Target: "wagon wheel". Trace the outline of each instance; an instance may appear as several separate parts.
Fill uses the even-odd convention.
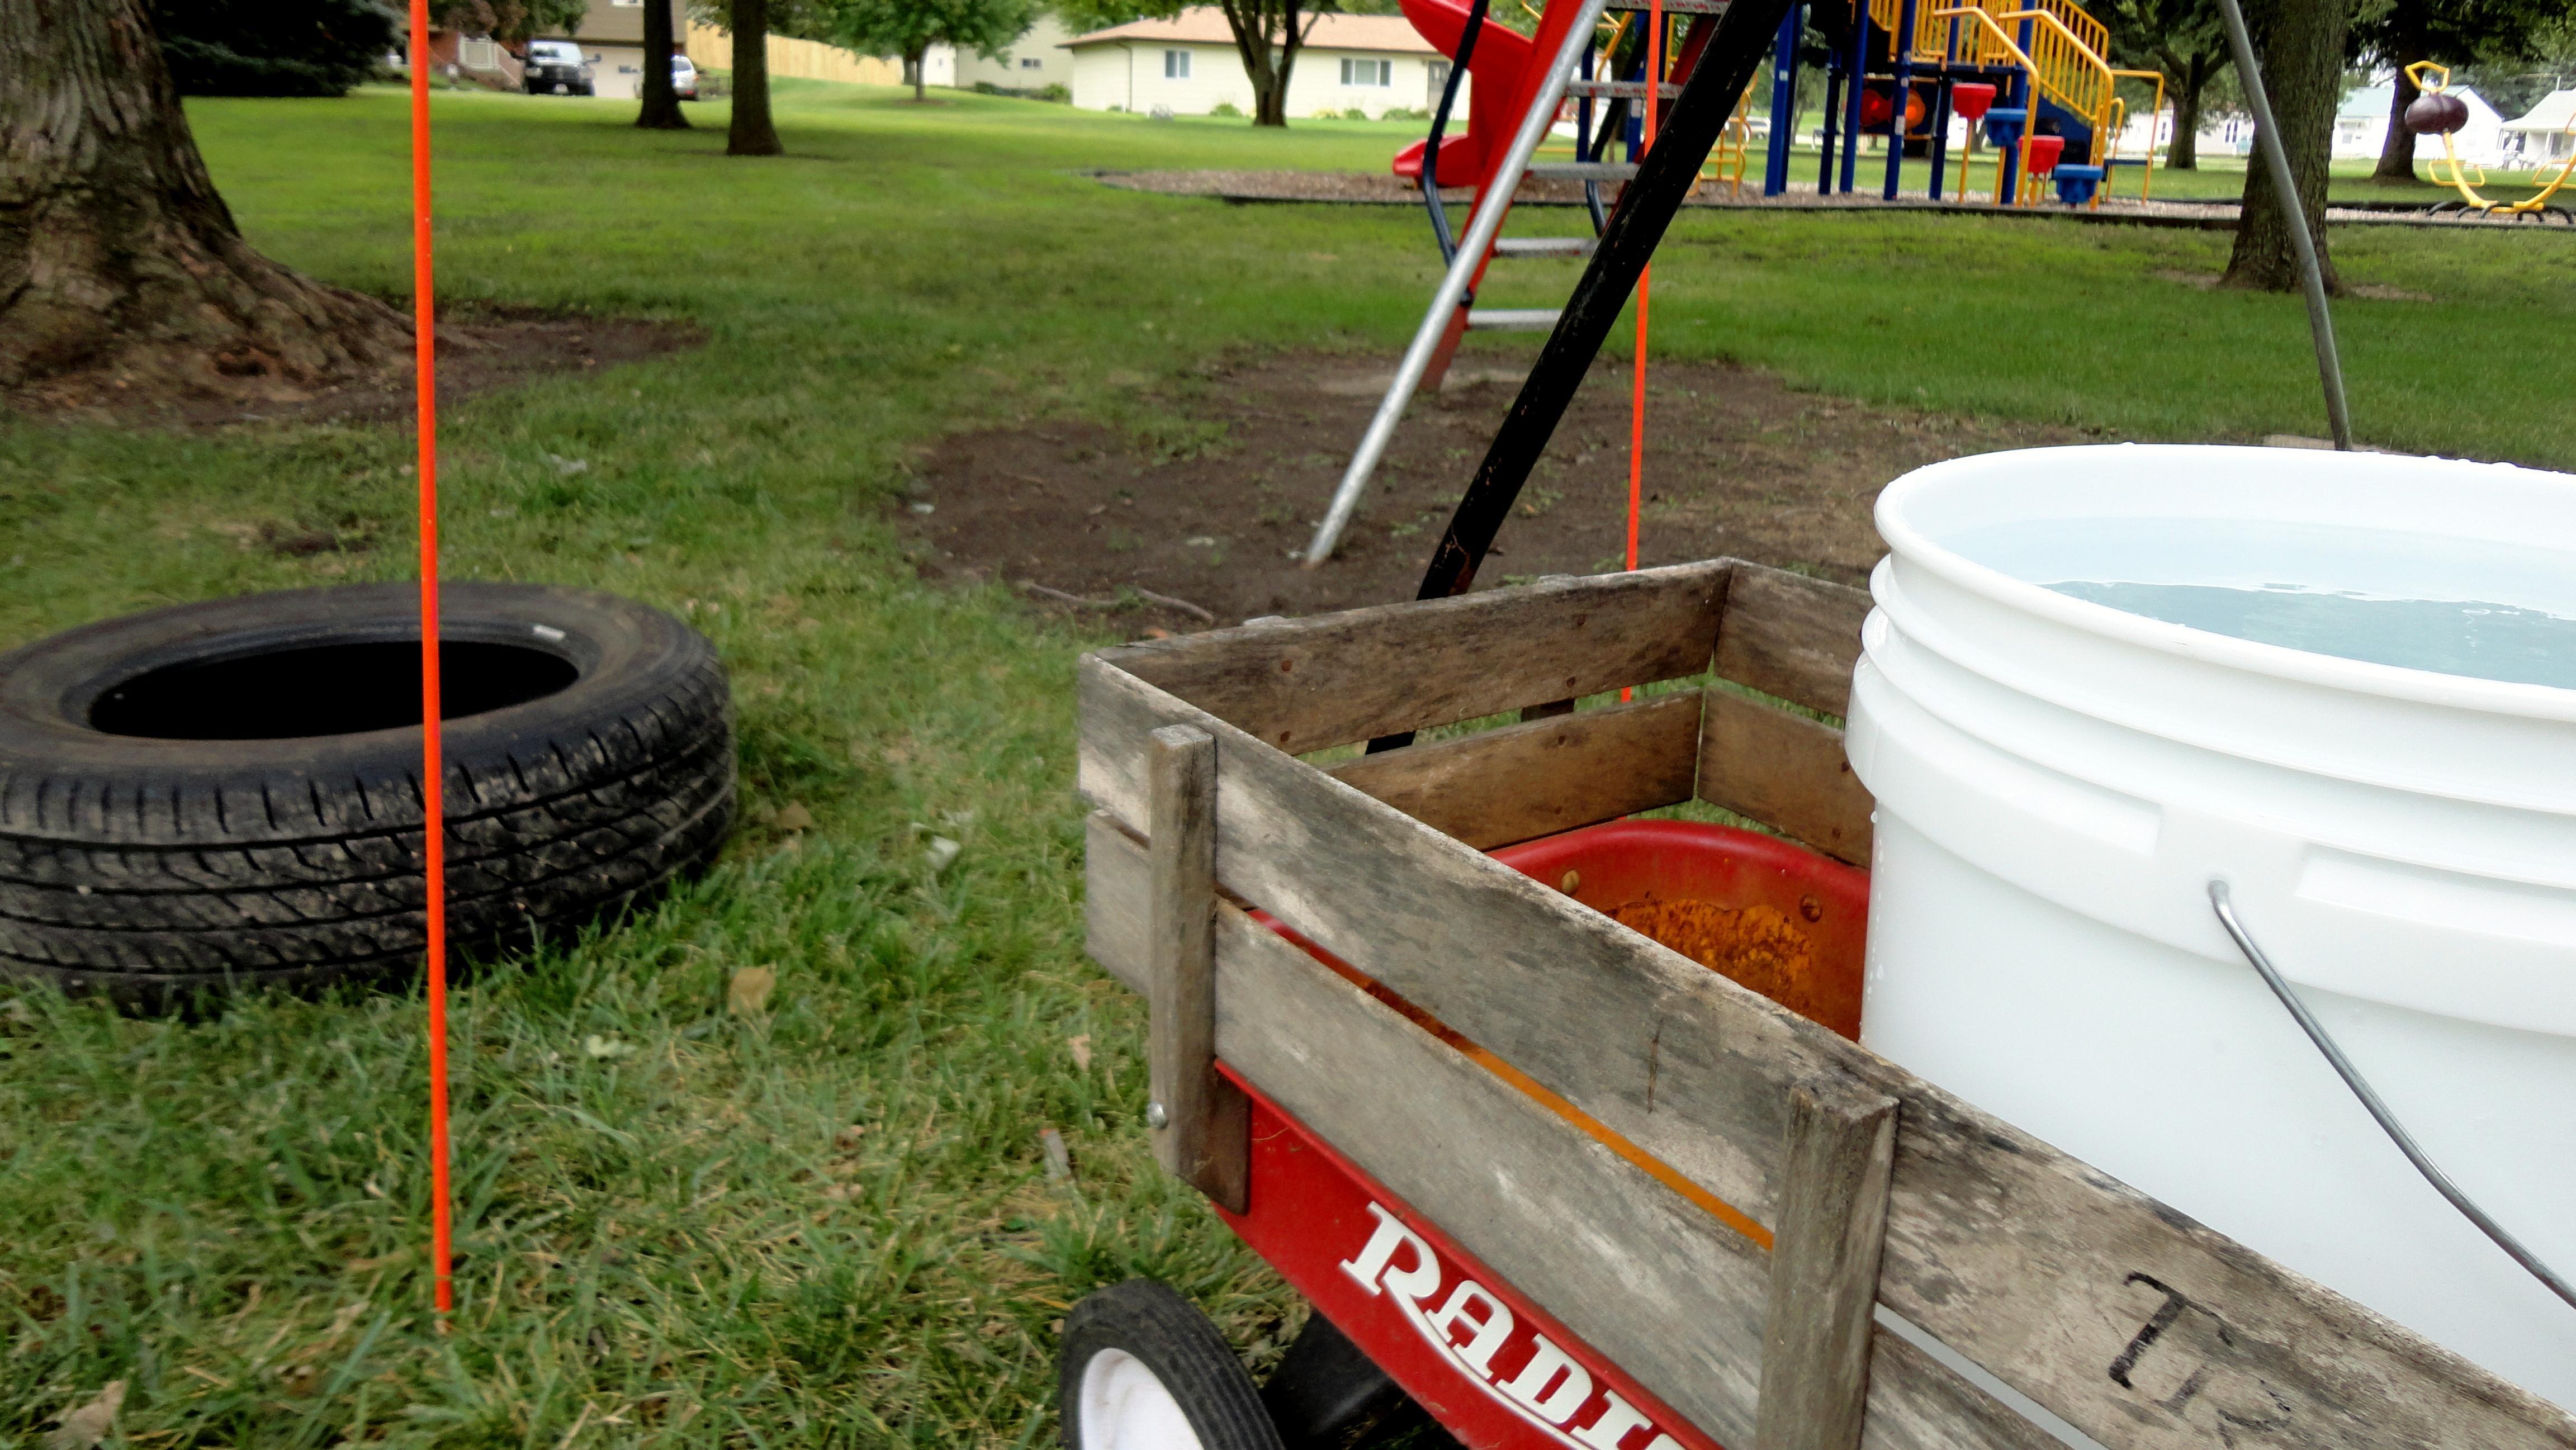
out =
[[[1078,1302],[1067,1316],[1059,1366],[1059,1402],[1063,1441],[1069,1450],[1283,1450],[1280,1434],[1263,1409],[1259,1391],[1211,1320],[1161,1281],[1138,1279],[1096,1291]]]

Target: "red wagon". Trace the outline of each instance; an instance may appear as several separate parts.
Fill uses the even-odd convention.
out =
[[[2057,1446],[2576,1446],[2568,1415],[1857,1047],[1870,802],[1845,765],[1839,731],[1866,595],[1729,560],[1247,627],[1103,652],[1082,662],[1082,789],[1095,805],[1087,845],[1089,952],[1152,1001],[1152,1132],[1160,1161],[1201,1190],[1316,1311],[1267,1388],[1257,1388],[1207,1320],[1170,1290],[1142,1281],[1093,1294],[1068,1317],[1063,1374],[1065,1433],[1077,1450],[1261,1450],[1338,1442],[1371,1416],[1416,1407],[1466,1446],[1626,1450]],[[1773,948],[1760,967],[1722,963],[1775,1001],[1613,919],[1659,901],[1760,917]],[[1752,819],[1799,843],[1714,827],[1626,819],[1694,799]],[[1374,737],[1483,721],[1484,725],[1329,764],[1300,759]],[[1574,706],[1633,685],[1633,701]]]

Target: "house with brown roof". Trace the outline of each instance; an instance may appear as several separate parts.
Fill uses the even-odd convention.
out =
[[[1076,108],[1151,113],[1160,107],[1175,115],[1206,115],[1224,103],[1247,115],[1253,111],[1254,95],[1226,19],[1215,6],[1192,6],[1169,18],[1146,19],[1078,35],[1063,44],[1072,56],[1071,101]],[[1290,117],[1341,116],[1355,109],[1375,119],[1390,110],[1425,111],[1437,103],[1450,63],[1400,15],[1319,14],[1304,22],[1311,25],[1291,76],[1286,105]]]

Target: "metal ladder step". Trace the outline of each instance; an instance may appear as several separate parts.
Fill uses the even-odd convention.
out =
[[[1569,97],[1595,97],[1643,99],[1646,84],[1642,81],[1599,80],[1578,78],[1568,82],[1566,93]],[[1660,98],[1667,100],[1677,99],[1681,92],[1681,85],[1667,81],[1659,89]]]
[[[1588,181],[1622,181],[1634,179],[1639,171],[1638,165],[1631,163],[1533,163],[1526,168],[1524,173],[1528,178]]]
[[[1560,309],[1543,308],[1539,309],[1469,309],[1467,329],[1471,331],[1530,331],[1553,330],[1560,315]]]
[[[1497,240],[1494,250],[1496,257],[1589,257],[1595,248],[1596,239],[1589,237],[1563,237],[1559,238],[1506,238]]]

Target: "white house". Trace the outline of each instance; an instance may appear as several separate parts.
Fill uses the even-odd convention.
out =
[[[2576,148],[2576,90],[2556,90],[2544,98],[2529,113],[2502,126],[2510,164],[2527,167],[2560,166]]]
[[[1053,11],[1042,12],[1030,29],[995,59],[988,60],[971,49],[954,53],[953,85],[970,88],[984,82],[1005,90],[1035,90],[1051,85],[1073,86],[1073,58],[1064,47],[1073,34]]]
[[[2250,116],[2205,111],[2195,136],[2194,151],[2198,157],[2244,157],[2251,154],[2253,128]],[[2152,147],[2160,169],[2174,136],[2175,113],[2169,108],[2150,117],[2143,114],[2131,115],[2117,138],[2117,154],[2124,158],[2142,157]]]
[[[1205,115],[1224,103],[1249,116],[1253,109],[1252,89],[1223,12],[1212,6],[1193,6],[1168,19],[1146,19],[1077,36],[1063,44],[1071,56],[1073,105],[1083,109]],[[1323,14],[1314,16],[1291,76],[1286,108],[1291,117],[1339,116],[1356,109],[1375,119],[1391,109],[1426,111],[1436,103],[1450,63],[1401,16]],[[1461,108],[1469,86],[1461,83]]]
[[[2331,155],[2338,159],[2376,159],[2383,153],[2390,122],[2394,91],[2393,81],[2354,89],[2338,106],[2331,142]],[[2501,164],[2504,148],[2503,117],[2472,89],[2456,86],[2446,93],[2462,101],[2468,108],[2469,118],[2452,136],[2459,159],[2481,167]],[[2439,135],[2417,137],[2415,155],[2419,162],[2438,160],[2443,154]]]

